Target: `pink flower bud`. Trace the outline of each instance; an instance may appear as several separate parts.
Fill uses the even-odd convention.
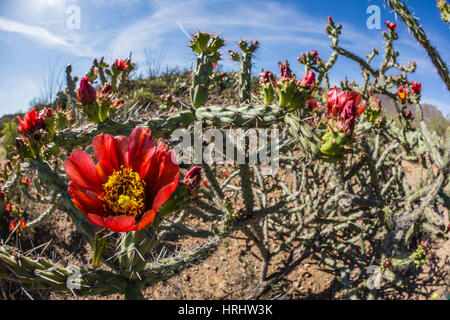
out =
[[[262,71],[259,78],[259,84],[271,82],[273,83],[277,81],[276,80],[275,77],[271,71],[265,70],[267,71]]]
[[[96,97],[97,93],[94,87],[92,86],[90,81],[88,77],[83,77],[80,82],[80,86],[77,92],[77,96],[80,101],[83,105],[88,105],[93,103],[96,101]]]
[[[201,167],[199,166],[195,166],[188,171],[184,179],[184,183],[188,188],[188,189],[192,191],[193,190],[197,187],[201,179]]]

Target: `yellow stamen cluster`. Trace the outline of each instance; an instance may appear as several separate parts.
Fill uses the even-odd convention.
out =
[[[139,174],[135,172],[131,169],[125,168],[122,166],[120,170],[115,170],[108,180],[103,186],[104,191],[104,195],[102,199],[105,210],[112,213],[114,215],[129,215],[138,216],[144,213],[145,207],[145,182],[140,178]]]

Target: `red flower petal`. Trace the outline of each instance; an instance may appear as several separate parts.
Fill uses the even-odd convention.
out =
[[[155,212],[157,212],[162,204],[163,204],[169,199],[171,194],[174,192],[177,187],[178,184],[179,174],[177,174],[173,182],[161,188],[155,197],[152,207]]]
[[[154,219],[156,215],[156,211],[154,210],[149,210],[145,212],[143,216],[139,222],[133,229],[133,231],[138,231],[145,228],[153,223]]]
[[[153,199],[159,189],[154,188],[156,187],[155,181],[156,182],[160,174],[160,167],[166,153],[167,145],[163,144],[159,144],[156,149],[153,155],[149,160],[147,173],[143,178],[147,184],[147,192],[149,199]]]
[[[151,139],[151,133],[150,129],[146,128],[136,127],[131,134],[128,141],[128,151],[129,163],[130,167],[142,177],[146,176],[149,169],[150,161],[154,155],[156,151],[156,144],[155,140]]]
[[[123,232],[132,231],[134,228],[136,223],[135,222],[135,216],[121,215],[119,216],[111,216],[103,220],[104,223],[107,228],[115,232]]]
[[[163,152],[162,150],[157,156],[157,162],[150,164],[155,167],[151,169],[155,170],[159,170],[157,176],[153,176],[151,180],[147,178],[146,180],[148,188],[149,199],[154,199],[159,190],[168,184],[172,183],[179,172],[179,166],[176,160],[175,152],[172,150],[168,152],[165,152],[165,148]]]
[[[122,165],[128,168],[128,142],[126,137],[122,136],[118,136],[114,137],[110,135],[105,134],[101,134],[94,137],[93,141],[93,145],[94,153],[99,162],[97,166],[98,173],[103,179],[103,181],[106,181],[108,176],[112,174],[114,170],[119,170]]]
[[[106,226],[104,222],[103,218],[94,214],[88,214],[88,221],[93,224],[101,227],[106,228]]]
[[[101,216],[106,216],[107,214],[104,209],[102,201],[96,196],[92,194],[81,188],[71,181],[69,184],[69,192],[73,202],[77,208],[85,214],[93,214]]]
[[[92,191],[98,195],[102,193],[102,181],[98,175],[96,169],[96,167],[91,157],[81,150],[74,150],[71,155],[65,160],[63,165],[66,172],[70,179],[80,187]]]

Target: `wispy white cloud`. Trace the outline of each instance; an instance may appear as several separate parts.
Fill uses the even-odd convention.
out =
[[[106,39],[111,36],[111,31],[100,33],[102,36],[87,39],[86,35],[79,32],[74,32],[64,28],[59,28],[59,34],[56,34],[43,27],[39,26],[25,24],[17,21],[0,17],[0,31],[15,33],[20,34],[29,39],[38,43],[42,46],[59,49],[79,57],[95,57],[99,55],[101,51],[94,49],[98,46],[100,47],[104,45]]]
[[[53,47],[58,46],[69,48],[70,44],[68,43],[62,38],[56,35],[41,27],[37,26],[28,25],[12,20],[0,17],[0,30],[8,32],[18,33],[30,38],[43,44],[44,45]]]

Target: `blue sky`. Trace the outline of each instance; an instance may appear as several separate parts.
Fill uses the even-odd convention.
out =
[[[336,22],[344,24],[341,45],[360,55],[370,52],[374,45],[382,53],[383,45],[381,32],[385,30],[384,20],[399,22],[397,48],[401,52],[400,62],[417,61],[418,69],[409,79],[423,82],[423,102],[436,105],[445,115],[450,114],[450,94],[442,82],[423,49],[390,10],[383,0],[355,0],[275,1],[255,0],[243,1],[141,0],[1,0],[0,8],[0,115],[28,109],[33,98],[48,94],[50,88],[49,82],[56,83],[63,80],[63,68],[69,63],[73,65],[74,74],[81,75],[88,71],[94,57],[104,56],[109,61],[116,57],[127,57],[131,51],[139,67],[138,72],[145,74],[145,51],[164,56],[163,65],[183,68],[192,66],[193,55],[189,52],[187,34],[200,30],[206,32],[220,32],[227,41],[224,51],[236,48],[236,43],[241,39],[258,39],[262,45],[255,57],[254,74],[263,69],[278,71],[277,61],[288,59],[298,76],[303,76],[302,68],[295,59],[303,52],[315,49],[319,51],[321,57],[327,59],[331,51],[328,38],[324,31],[327,15],[332,16]],[[414,9],[433,44],[437,46],[444,60],[450,61],[449,27],[441,21],[435,0],[409,0],[407,4]],[[333,84],[347,77],[352,80],[361,81],[359,66],[341,56],[330,76]],[[366,23],[369,14],[365,12],[369,5],[378,5],[381,10],[381,30],[368,30]],[[71,15],[66,12],[71,5],[76,5],[80,10],[80,29],[69,29],[66,24]],[[229,61],[225,53],[222,65],[223,70],[238,69],[237,63]],[[48,81],[53,73],[54,81]]]

